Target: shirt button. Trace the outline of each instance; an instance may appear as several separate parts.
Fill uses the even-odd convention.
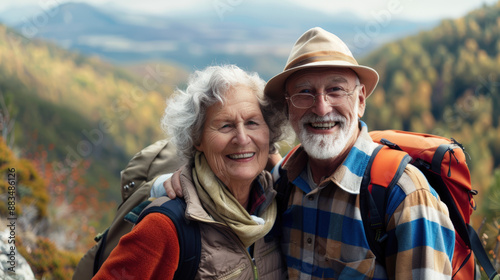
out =
[[[307,198],[311,201],[315,200],[314,199],[314,196],[312,195]]]
[[[311,244],[312,243],[312,239],[310,238],[308,238],[307,241],[308,244]]]

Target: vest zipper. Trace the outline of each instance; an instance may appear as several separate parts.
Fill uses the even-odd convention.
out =
[[[258,280],[258,273],[257,268],[254,264],[253,266],[254,276],[254,280]]]
[[[255,263],[255,259],[250,255],[248,251],[243,245],[236,234],[231,231],[238,241],[238,243],[245,253],[246,253],[247,257],[250,261],[252,268],[252,269],[254,276],[254,280],[258,280],[258,272],[257,267]],[[251,245],[250,247],[252,247]]]
[[[258,280],[258,272],[257,267],[255,263],[255,259],[251,257],[249,253],[246,248],[245,249],[243,245],[240,240],[240,242],[239,243],[241,248],[244,250],[247,256],[251,263],[252,269],[254,276],[254,280]],[[238,240],[239,242],[239,239]]]

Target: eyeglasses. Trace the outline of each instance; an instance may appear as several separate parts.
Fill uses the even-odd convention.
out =
[[[315,95],[310,93],[297,93],[291,96],[286,96],[286,99],[291,101],[292,104],[297,108],[303,109],[307,109],[311,107],[315,104],[316,98],[320,96],[324,96],[325,100],[329,105],[334,106],[338,106],[344,104],[347,96],[352,96],[359,85],[356,85],[352,91],[348,92],[340,88],[331,92],[327,93],[320,93]]]

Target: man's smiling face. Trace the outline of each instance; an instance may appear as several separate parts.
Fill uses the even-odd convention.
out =
[[[314,104],[309,108],[298,108],[288,101],[290,123],[307,153],[313,158],[322,159],[334,158],[344,150],[353,146],[357,135],[358,120],[364,114],[365,104],[365,90],[363,85],[356,86],[360,83],[356,75],[352,70],[343,68],[320,68],[316,69],[306,69],[298,72],[289,77],[286,84],[286,90],[289,97],[298,93],[325,94],[340,89],[353,94],[344,96],[338,104],[331,104],[325,100],[325,96],[316,96]]]

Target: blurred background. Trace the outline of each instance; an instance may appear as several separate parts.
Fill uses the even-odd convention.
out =
[[[246,70],[258,72],[265,81],[282,70],[291,48],[300,35],[311,27],[319,26],[337,35],[346,42],[359,62],[377,69],[381,77],[378,87],[369,100],[364,120],[370,129],[397,129],[436,134],[455,139],[465,146],[474,187],[479,193],[476,198],[477,209],[472,216],[472,225],[479,231],[492,261],[499,265],[500,178],[500,2],[492,0],[470,1],[359,0],[355,1],[299,0],[273,1],[226,0],[144,1],[116,0],[73,1],[55,0],[0,0],[0,172],[3,178],[0,182],[0,222],[7,225],[8,169],[15,168],[17,177],[16,202],[16,247],[37,279],[70,279],[74,268],[84,253],[95,244],[93,237],[108,227],[120,202],[120,172],[134,154],[146,146],[165,137],[159,126],[167,98],[176,87],[183,88],[189,73],[213,64],[234,63]],[[7,227],[2,235],[8,237]],[[286,145],[280,153],[287,153]]]

